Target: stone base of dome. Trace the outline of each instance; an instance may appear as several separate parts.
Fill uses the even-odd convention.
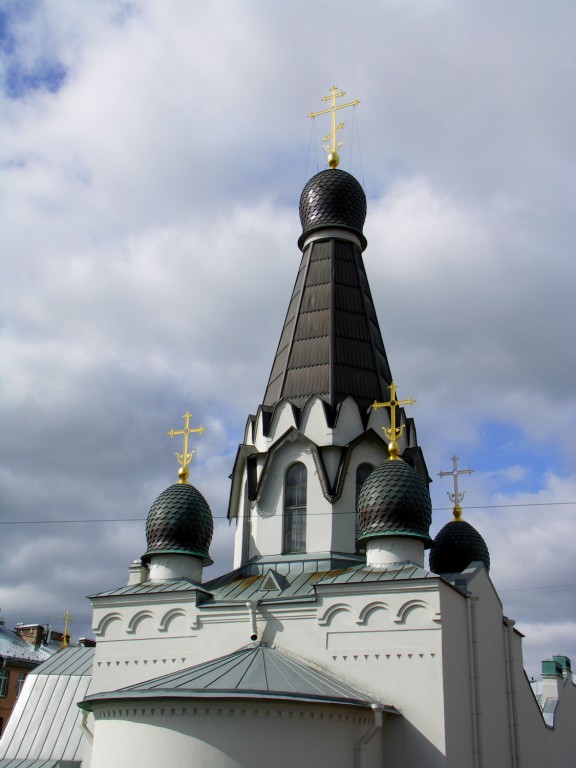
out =
[[[385,567],[393,564],[407,561],[411,562],[420,567],[424,567],[424,544],[421,540],[414,538],[390,536],[371,538],[366,543],[366,554],[367,566],[373,568]]]
[[[174,580],[185,579],[198,583],[202,582],[203,564],[201,559],[190,555],[178,554],[157,554],[151,556],[149,568],[149,580],[153,582],[161,582]]]

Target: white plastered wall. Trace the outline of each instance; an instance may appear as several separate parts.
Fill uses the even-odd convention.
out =
[[[295,762],[320,768],[353,767],[355,760],[355,748],[361,736],[372,724],[372,712],[357,708],[280,702],[241,701],[156,701],[152,700],[96,706],[95,741],[90,768],[125,768],[130,765],[168,765],[172,768],[188,768],[192,765],[222,768],[292,768]],[[375,768],[379,763],[371,756],[366,768]]]

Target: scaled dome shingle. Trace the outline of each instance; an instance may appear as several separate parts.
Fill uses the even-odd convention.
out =
[[[472,562],[479,561],[483,563],[488,571],[490,570],[490,557],[488,548],[482,536],[472,525],[461,519],[455,519],[447,523],[437,534],[430,552],[429,559],[430,570],[437,574],[460,573],[466,569]]]
[[[299,240],[299,246],[302,247],[305,237],[313,231],[324,228],[339,227],[352,231],[359,235],[363,249],[367,244],[362,232],[366,214],[366,197],[360,184],[352,175],[339,169],[327,169],[317,174],[308,181],[303,190],[300,199],[299,211],[303,232]]]
[[[405,536],[419,538],[427,547],[433,543],[429,535],[429,528],[431,521],[431,500],[427,484],[411,466],[402,460],[386,460],[374,469],[363,484],[358,498],[357,507],[361,533],[357,540],[362,541],[379,536]]]
[[[184,554],[202,558],[205,566],[213,563],[208,553],[213,533],[213,520],[210,508],[203,496],[193,485],[177,483],[165,489],[154,502],[148,514],[146,527],[147,550],[142,559],[148,563],[154,554]]]

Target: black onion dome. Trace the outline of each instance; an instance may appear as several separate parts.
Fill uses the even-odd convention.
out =
[[[317,174],[308,181],[301,194],[299,210],[303,233],[298,242],[301,248],[307,235],[319,229],[337,227],[352,231],[360,237],[363,250],[367,245],[362,231],[366,215],[366,197],[360,184],[351,174],[338,169],[327,169]]]
[[[439,531],[434,540],[429,557],[429,565],[432,572],[440,574],[459,573],[465,570],[472,562],[479,561],[483,563],[488,571],[490,570],[490,555],[484,539],[474,527],[462,519],[450,521]]]
[[[142,559],[147,563],[154,554],[185,554],[202,558],[205,566],[213,563],[209,555],[209,548],[213,533],[213,520],[211,510],[201,493],[193,485],[176,483],[170,486],[162,492],[153,504],[148,514],[146,526],[147,550]]]
[[[431,500],[427,484],[411,466],[402,460],[386,460],[374,469],[363,484],[358,498],[357,507],[361,533],[357,540],[361,541],[380,536],[407,536],[421,539],[427,547],[433,543],[429,535],[429,528],[431,521]]]

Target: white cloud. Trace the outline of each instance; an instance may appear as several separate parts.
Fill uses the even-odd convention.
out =
[[[165,434],[188,408],[210,428],[198,444],[192,475],[219,518],[226,513],[229,473],[248,413],[255,410],[263,394],[299,261],[297,205],[300,190],[315,163],[306,157],[310,126],[305,116],[334,83],[362,102],[356,113],[363,162],[348,119],[342,164],[366,184],[369,206],[365,261],[389,357],[402,396],[415,396],[414,416],[431,475],[444,468],[455,451],[478,470],[467,483],[466,503],[479,505],[573,501],[576,409],[571,350],[574,223],[569,201],[574,200],[574,49],[568,37],[575,20],[572,4],[517,11],[500,3],[366,3],[347,21],[344,44],[338,4],[296,2],[286,7],[257,0],[198,5],[179,1],[88,4],[72,0],[58,4],[34,3],[29,15],[13,23],[14,49],[2,62],[30,68],[43,60],[62,63],[68,75],[60,91],[32,90],[19,100],[3,98],[2,175],[5,188],[1,228],[7,264],[2,301],[4,324],[0,343],[4,364],[2,473],[6,520],[144,518],[155,497],[175,477],[172,448]],[[70,608],[88,635],[89,607],[81,595],[123,584],[127,566],[145,547],[143,522],[3,527],[0,603],[8,620],[40,620],[48,601],[55,617]],[[525,506],[475,512],[470,518],[489,542],[498,589],[574,582],[568,542],[576,533],[570,508]],[[502,593],[523,628],[544,620],[562,652],[564,614],[574,593],[566,589],[550,600],[545,591]],[[230,566],[231,531],[220,518],[213,547],[217,571]],[[447,507],[446,486],[432,485],[436,507]],[[437,512],[436,527],[449,515]]]

